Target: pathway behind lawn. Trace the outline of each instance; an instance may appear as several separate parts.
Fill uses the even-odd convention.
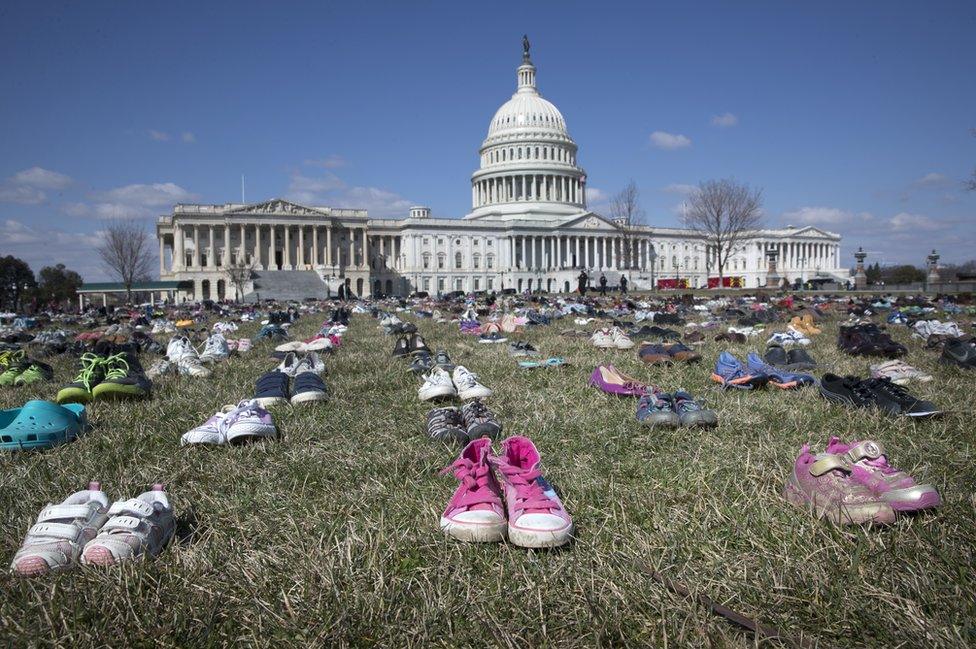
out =
[[[892,419],[825,404],[815,392],[721,393],[707,378],[721,343],[705,344],[705,363],[671,369],[644,367],[633,352],[603,351],[558,336],[559,323],[524,335],[546,353],[568,357],[573,368],[520,371],[503,346],[480,345],[451,326],[419,321],[431,347],[446,349],[496,391],[490,401],[509,433],[530,435],[542,453],[545,473],[560,491],[577,527],[577,542],[559,551],[531,551],[504,544],[464,545],[441,536],[437,519],[457,481],[437,474],[458,451],[426,439],[423,429],[427,406],[416,399],[417,382],[370,318],[355,316],[343,348],[326,362],[331,401],[324,405],[273,411],[284,438],[244,448],[179,448],[179,436],[224,405],[250,395],[256,376],[274,366],[265,345],[220,367],[211,379],[162,379],[149,402],[92,405],[93,432],[72,444],[47,452],[0,457],[0,558],[9,562],[41,507],[99,479],[112,499],[135,496],[157,480],[166,483],[179,516],[178,539],[156,561],[106,570],[82,569],[53,578],[26,580],[0,576],[0,645],[199,646],[240,642],[259,645],[452,646],[753,645],[752,637],[651,580],[646,571],[657,570],[728,606],[795,636],[819,638],[822,646],[959,646],[976,643],[973,398],[976,376],[943,366],[902,328],[895,336],[911,348],[907,361],[936,375],[936,381],[912,389],[954,411],[937,421]],[[884,442],[898,466],[937,486],[947,502],[938,513],[901,519],[890,529],[839,529],[784,504],[780,489],[799,447],[808,440],[822,446],[831,435]],[[612,398],[585,386],[589,373],[599,361],[612,361],[625,372],[668,389],[687,387],[720,413],[720,427],[713,430],[648,431],[634,422],[635,401]],[[867,361],[843,356],[835,348],[836,325],[829,325],[809,351],[824,365],[842,373],[866,373]],[[35,389],[1,389],[0,407],[14,407],[33,397],[54,398],[57,384]],[[58,384],[75,375],[69,358],[57,360]],[[301,336],[314,332],[320,317],[312,315],[294,326]],[[742,358],[752,345],[732,345],[730,349]]]

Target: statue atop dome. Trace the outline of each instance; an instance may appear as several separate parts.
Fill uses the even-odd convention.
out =
[[[530,62],[530,43],[527,35],[523,35],[522,43],[523,47],[523,62]]]

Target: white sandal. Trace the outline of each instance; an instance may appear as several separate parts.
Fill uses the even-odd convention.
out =
[[[11,564],[11,571],[22,576],[35,576],[67,569],[76,565],[86,543],[93,539],[108,518],[109,499],[100,489],[100,483],[92,481],[87,489],[74,493],[59,504],[49,504],[41,511],[35,524],[30,528],[20,549],[16,554]]]
[[[106,566],[129,560],[157,556],[173,537],[175,530],[175,521],[172,508],[162,484],[155,484],[151,491],[143,493],[139,497],[113,503],[108,512],[110,517],[102,527],[97,536],[85,545],[81,558],[82,564]]]

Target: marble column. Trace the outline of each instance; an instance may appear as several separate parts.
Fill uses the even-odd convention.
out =
[[[172,265],[174,270],[182,270],[185,266],[185,251],[184,234],[183,227],[175,224],[174,229],[173,264]]]
[[[256,268],[260,269],[264,268],[261,261],[261,227],[260,223],[254,226],[254,251],[253,255]]]
[[[243,224],[241,224],[239,229],[240,239],[239,251],[238,255],[240,263],[247,263],[246,254],[246,226]]]
[[[326,252],[325,261],[326,265],[330,267],[334,265],[333,257],[334,251],[332,241],[332,236],[333,228],[330,223],[326,228],[326,246],[325,250]]]
[[[164,265],[165,259],[165,246],[164,242],[165,240],[164,236],[159,236],[159,273],[161,278],[165,273],[165,269]]]
[[[318,238],[318,234],[319,226],[313,224],[312,229],[312,265],[316,267],[320,265],[319,259]]]
[[[200,268],[201,257],[200,254],[200,246],[199,225],[193,225],[194,250],[192,259],[194,268]]]
[[[225,223],[224,227],[224,245],[223,254],[221,255],[222,265],[225,269],[230,266],[230,252],[231,248],[230,225]]]
[[[214,228],[211,224],[208,228],[208,249],[207,253],[208,269],[217,266],[216,262],[214,232]]]
[[[305,265],[305,242],[304,235],[305,225],[298,225],[298,248],[297,261],[300,268],[304,269]]]
[[[291,229],[290,223],[283,226],[284,233],[283,238],[283,245],[284,249],[283,254],[283,269],[292,270],[291,245],[290,233]]]

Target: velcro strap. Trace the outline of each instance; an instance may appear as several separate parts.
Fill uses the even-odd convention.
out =
[[[116,530],[125,530],[132,531],[139,528],[143,521],[139,518],[131,516],[115,516],[107,521],[105,525],[101,528],[103,531]]]
[[[855,463],[864,458],[874,460],[881,456],[886,454],[884,447],[879,443],[869,440],[864,440],[847,451],[845,455],[850,461]]]
[[[130,514],[140,518],[151,516],[154,512],[153,507],[144,502],[134,498],[124,501],[116,501],[111,507],[108,515],[115,516],[122,514]]]
[[[38,523],[52,520],[63,519],[89,519],[93,510],[87,505],[50,505],[42,510],[38,518]]]
[[[79,533],[79,527],[73,524],[55,523],[38,523],[31,527],[28,533],[29,536],[37,536],[73,540],[77,538]]]
[[[848,464],[842,456],[829,454],[819,455],[817,460],[810,466],[810,474],[818,477],[827,473],[830,471],[838,469],[848,472],[851,470]]]

